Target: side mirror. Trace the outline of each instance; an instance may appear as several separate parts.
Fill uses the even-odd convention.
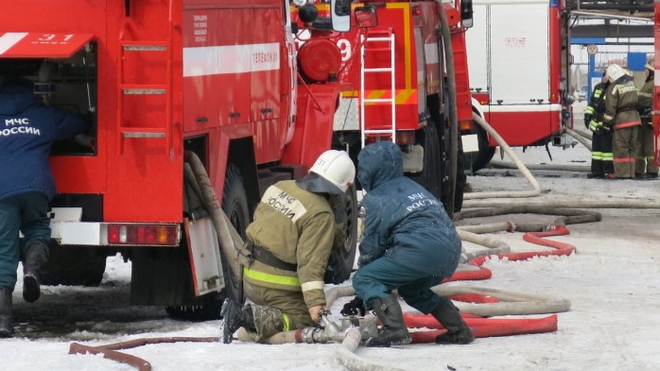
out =
[[[473,25],[473,11],[472,0],[464,0],[462,1],[461,2],[461,18],[462,26],[466,28],[471,28]]]
[[[331,15],[332,29],[339,32],[346,32],[350,31],[351,0],[331,0]]]
[[[356,27],[361,28],[369,28],[374,27],[378,25],[378,21],[377,14],[375,6],[371,5],[365,5],[367,6],[356,7],[354,11]]]

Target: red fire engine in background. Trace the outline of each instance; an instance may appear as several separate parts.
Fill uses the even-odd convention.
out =
[[[366,8],[377,17],[377,25],[369,28],[354,28],[335,37],[335,42],[340,48],[344,65],[337,73],[339,80],[353,85],[355,90],[343,92],[339,111],[335,118],[335,146],[348,148],[351,156],[355,156],[364,145],[376,140],[391,140],[400,145],[404,153],[404,169],[407,175],[425,187],[441,200],[450,214],[461,209],[465,181],[463,153],[478,149],[477,136],[472,133],[472,112],[465,46],[465,29],[471,25],[471,0],[455,1],[421,1],[364,1],[353,4],[353,12],[362,12]]]
[[[654,79],[654,93],[653,110],[654,108],[653,120],[655,139],[654,144],[655,164],[660,167],[660,76]],[[656,1],[654,4],[654,53],[655,57],[654,61],[655,65],[655,71],[660,70],[660,2]]]
[[[318,75],[313,85],[298,79],[298,66],[307,55],[297,52],[294,37],[297,23],[292,23],[288,0],[193,0],[59,1],[27,0],[6,4],[0,16],[0,55],[8,72],[25,74],[36,82],[35,90],[48,103],[58,108],[94,112],[96,129],[86,141],[54,143],[51,163],[59,193],[53,201],[51,258],[43,277],[43,284],[100,284],[107,256],[119,253],[132,263],[131,301],[135,304],[166,306],[170,314],[187,318],[217,318],[222,301],[227,294],[242,300],[241,278],[229,273],[208,210],[221,207],[238,232],[243,233],[264,190],[276,181],[303,177],[318,155],[332,146],[332,125],[340,92],[346,85]],[[333,283],[346,280],[354,263],[357,231],[355,189],[345,206],[347,236],[342,250],[333,251],[326,280]],[[199,158],[217,197],[217,204],[205,205],[184,173],[190,158]],[[332,17],[316,19],[312,16],[303,27],[343,31],[350,29],[350,5],[344,0],[331,1]],[[34,72],[25,67],[37,65]]]
[[[537,146],[551,143],[563,146],[571,142],[562,132],[563,127],[572,127],[571,106],[574,100],[570,94],[570,17],[565,0],[531,0],[522,2],[515,0],[474,0],[474,29],[467,33],[467,53],[469,61],[470,83],[475,101],[475,109],[502,137],[511,146]],[[494,153],[497,144],[482,128],[476,127],[480,140],[480,149],[472,164],[473,170],[477,170],[488,164]]]

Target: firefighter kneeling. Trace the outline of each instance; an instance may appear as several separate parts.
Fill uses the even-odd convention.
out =
[[[338,210],[336,205],[343,205],[342,199],[353,182],[355,175],[355,166],[345,151],[329,150],[320,155],[307,176],[299,181],[290,180],[278,182],[267,189],[255,211],[254,220],[247,228],[247,244],[251,248],[253,259],[249,267],[244,267],[244,288],[246,296],[253,302],[244,306],[227,299],[222,308],[222,341],[230,344],[234,333],[242,326],[256,341],[268,338],[279,332],[309,327],[320,321],[320,313],[328,312],[324,290],[324,276],[333,245],[341,239],[336,237],[341,229],[339,217],[344,209]]]

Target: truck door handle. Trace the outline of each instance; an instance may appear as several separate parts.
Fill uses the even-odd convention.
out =
[[[263,108],[262,110],[261,108],[261,113],[263,114],[267,114],[272,112],[272,109],[270,108]]]
[[[241,114],[238,112],[231,112],[229,115],[229,117],[233,118],[238,117],[240,117]]]

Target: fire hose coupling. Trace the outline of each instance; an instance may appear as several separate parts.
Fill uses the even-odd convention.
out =
[[[343,341],[345,334],[348,329],[341,329],[336,323],[332,322],[328,319],[328,312],[322,309],[319,313],[321,320],[321,327],[307,327],[302,330],[302,341],[308,343],[325,343],[330,341],[339,342]]]

